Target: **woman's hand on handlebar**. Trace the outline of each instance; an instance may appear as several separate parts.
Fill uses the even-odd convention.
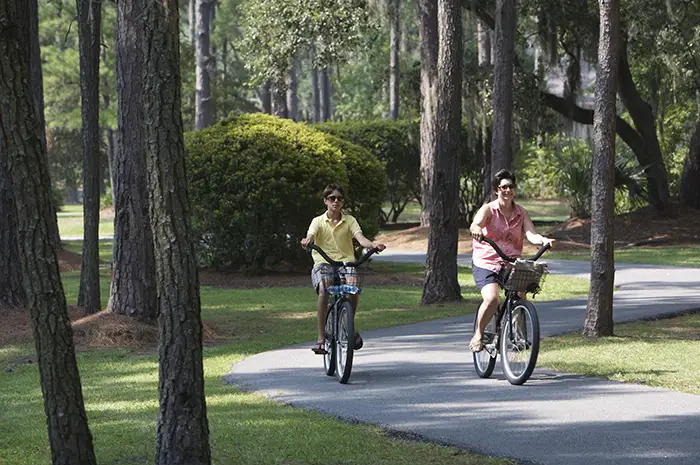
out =
[[[542,236],[542,246],[544,246],[549,245],[549,249],[553,249],[556,241],[556,239],[546,237]]]
[[[478,241],[482,241],[484,236],[482,228],[478,225],[476,224],[472,224],[470,228],[470,232],[472,237]]]

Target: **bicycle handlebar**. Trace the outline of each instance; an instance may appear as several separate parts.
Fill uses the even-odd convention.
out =
[[[516,258],[509,256],[502,252],[502,251],[494,241],[486,237],[482,237],[482,241],[488,243],[497,253],[501,258],[511,263],[515,262]],[[527,260],[535,261],[539,259],[543,253],[551,248],[551,244],[547,243],[542,246],[538,251],[535,256]]]
[[[351,262],[342,262],[334,260],[327,255],[325,251],[319,247],[312,243],[307,247],[316,251],[330,264],[339,267],[341,266],[356,267],[362,264],[369,259],[370,256],[380,251],[377,247],[371,249],[367,252],[358,260]]]

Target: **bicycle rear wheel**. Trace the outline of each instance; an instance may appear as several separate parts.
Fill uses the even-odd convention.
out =
[[[333,376],[335,372],[336,364],[335,336],[336,332],[335,330],[336,318],[335,319],[336,311],[335,306],[330,306],[326,316],[325,333],[325,343],[324,345],[326,352],[324,356],[324,367],[325,373],[329,376]]]
[[[343,384],[347,383],[351,373],[353,360],[354,346],[354,310],[352,304],[346,300],[337,309],[338,313],[335,343],[336,371],[336,376],[339,382]]]
[[[509,319],[505,314],[500,339],[500,350],[504,375],[512,385],[520,385],[526,382],[532,374],[536,364],[539,350],[540,338],[540,331],[537,313],[534,305],[526,300],[518,300],[514,305]]]
[[[496,315],[493,315],[487,325],[484,332],[482,339],[485,348],[479,352],[472,352],[475,371],[480,378],[488,378],[492,373],[495,366],[498,349],[494,342],[496,339]],[[474,323],[474,328],[476,328],[478,323],[478,310],[476,311]]]

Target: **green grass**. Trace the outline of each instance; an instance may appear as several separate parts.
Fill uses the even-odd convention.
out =
[[[534,222],[542,221],[551,222],[565,222],[569,217],[569,207],[567,201],[564,199],[516,199],[516,203],[518,203],[526,209]]]
[[[309,287],[232,290],[204,286],[201,290],[203,319],[227,339],[226,343],[204,349],[208,414],[214,463],[298,463],[302,464],[329,463],[329,453],[343,464],[401,464],[409,462],[420,464],[504,464],[512,462],[468,453],[459,449],[418,442],[409,442],[389,437],[385,431],[372,425],[349,424],[315,412],[292,408],[223,384],[222,377],[235,363],[255,353],[315,339],[315,296]],[[77,352],[87,412],[94,438],[98,462],[102,464],[137,464],[153,462],[157,409],[157,355],[140,351],[98,349]],[[26,363],[26,358],[32,355],[31,343],[0,348],[0,366],[12,368],[11,372],[0,371],[0,459],[0,463],[44,464],[50,461],[41,393],[36,365]],[[366,288],[357,321],[362,330],[470,313],[478,302],[468,299],[454,305],[418,306],[421,289],[416,286]],[[79,272],[70,272],[62,276],[67,300],[73,303],[77,296]],[[105,269],[102,281],[103,306],[108,294],[109,276]],[[328,446],[328,438],[333,438],[333,447]],[[420,272],[416,265],[408,272]]]
[[[697,249],[685,246],[664,246],[666,247],[642,248],[619,248],[615,250],[615,261],[619,263],[646,264],[669,266],[694,267],[700,267],[700,254]],[[589,250],[560,252],[555,249],[546,256],[553,259],[558,259],[588,261],[590,260],[590,254]]]
[[[615,336],[597,339],[584,337],[579,334],[569,334],[544,340],[539,354],[538,365],[561,371],[601,377],[617,381],[641,384],[700,395],[700,358],[691,354],[700,354],[700,312],[675,318],[615,325]]]
[[[101,261],[107,263],[111,262],[113,257],[112,254],[112,246],[113,242],[111,240],[99,241],[99,248],[98,253]],[[79,254],[82,254],[82,240],[77,240],[75,241],[63,241],[63,245],[66,250]]]
[[[83,237],[83,210],[82,205],[65,205],[61,207],[61,211],[57,212],[57,217],[59,233],[63,237]],[[102,214],[99,225],[99,235],[104,236],[109,236],[114,234],[114,230],[113,217]]]

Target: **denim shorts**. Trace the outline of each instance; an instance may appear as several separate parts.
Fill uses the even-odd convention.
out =
[[[488,284],[493,283],[498,283],[501,287],[503,284],[503,275],[505,270],[503,267],[500,272],[497,272],[475,266],[472,263],[472,268],[474,280],[477,286],[480,290]]]

